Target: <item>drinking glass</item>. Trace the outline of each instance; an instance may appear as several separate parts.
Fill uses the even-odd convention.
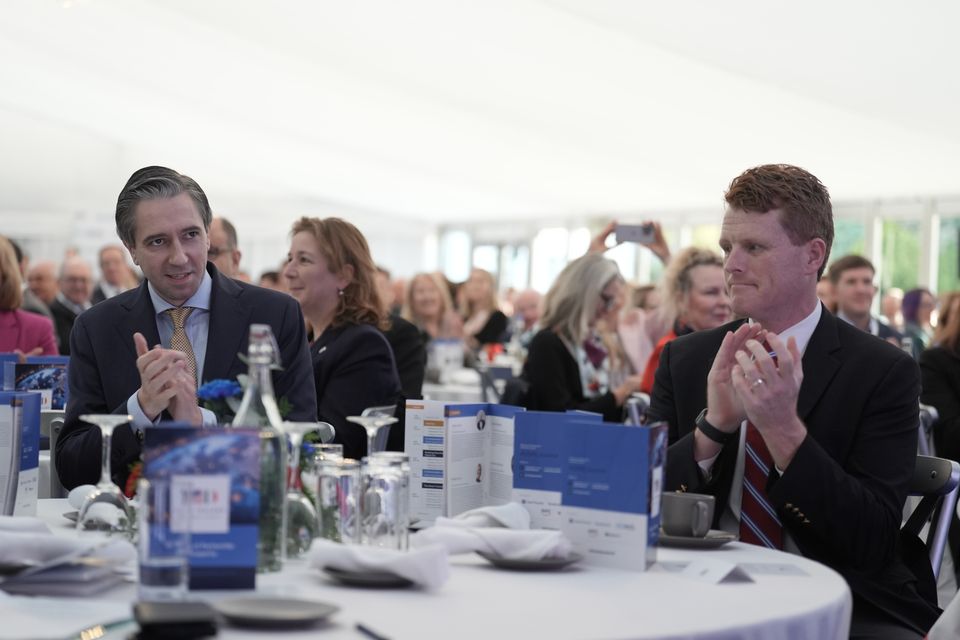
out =
[[[312,501],[318,510],[319,515],[318,493],[320,472],[319,468],[321,463],[326,460],[343,459],[343,444],[308,443],[304,442],[301,452],[301,461],[300,468],[301,488],[306,497]]]
[[[301,489],[302,483],[299,468],[299,463],[303,437],[307,433],[319,429],[319,424],[315,422],[282,422],[279,429],[290,441],[290,454],[288,458],[287,487],[284,514],[286,525],[286,532],[284,542],[284,558],[288,559],[300,557],[309,547],[314,537],[319,535],[317,514],[314,502],[306,497]]]
[[[149,480],[141,478],[138,483],[137,493],[140,503],[138,516],[139,530],[139,600],[146,601],[180,600],[185,598],[188,585],[189,556],[191,547],[192,503],[192,490],[189,483],[180,482],[176,483],[167,478]]]
[[[345,459],[327,459],[320,462],[318,466],[319,477],[317,503],[320,515],[320,536],[331,541],[346,543],[360,543],[360,532],[358,510],[359,504],[360,466],[357,460]]]
[[[95,489],[86,497],[79,511],[77,522],[77,530],[82,533],[97,532],[113,535],[119,534],[132,537],[133,529],[133,510],[118,486],[113,483],[111,475],[111,439],[113,430],[118,426],[132,421],[132,416],[120,414],[85,414],[78,417],[83,421],[97,426],[101,432],[102,446],[102,459],[101,478]]]
[[[377,445],[377,433],[384,427],[397,422],[397,418],[387,415],[362,415],[360,416],[348,416],[346,419],[351,422],[358,424],[364,427],[367,435],[367,456],[381,449]]]
[[[362,527],[361,540],[363,544],[401,550],[407,550],[409,538],[409,465],[407,455],[391,452],[382,452],[364,459],[361,475],[362,519]]]

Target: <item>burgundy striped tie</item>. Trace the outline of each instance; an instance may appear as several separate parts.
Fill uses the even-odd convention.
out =
[[[772,457],[761,435],[754,425],[748,421],[744,454],[744,474],[741,500],[740,541],[777,549],[783,549],[783,527],[779,517],[767,498],[766,489],[769,474],[773,466]],[[765,341],[763,346],[772,353]]]

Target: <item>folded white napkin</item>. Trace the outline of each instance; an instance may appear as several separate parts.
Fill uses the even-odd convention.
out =
[[[44,564],[63,557],[88,555],[120,562],[135,559],[136,551],[131,543],[125,540],[115,539],[105,540],[101,538],[75,538],[53,534],[39,519],[5,517],[0,517],[0,567],[25,568]],[[23,521],[34,520],[35,524]]]
[[[523,560],[538,560],[546,558],[567,558],[572,550],[571,542],[560,531],[538,530],[515,530],[491,527],[466,528],[446,526],[435,526],[418,532],[410,537],[411,546],[418,548],[430,545],[442,545],[451,554],[456,554],[482,551],[510,559]]]
[[[337,543],[322,539],[314,539],[309,554],[309,559],[311,566],[321,569],[329,567],[346,571],[383,571],[395,574],[427,588],[438,588],[449,578],[449,569],[446,548],[436,545],[424,545],[416,549],[405,552],[390,549]]]
[[[482,507],[464,512],[452,518],[438,517],[434,526],[477,527],[504,527],[510,529],[526,530],[530,528],[530,515],[526,508],[518,503],[513,502],[502,505]]]

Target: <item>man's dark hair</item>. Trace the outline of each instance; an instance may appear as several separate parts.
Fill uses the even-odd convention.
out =
[[[849,254],[838,259],[831,264],[828,273],[829,280],[834,286],[838,283],[844,271],[863,268],[868,268],[875,274],[875,268],[871,261],[862,256],[854,254]]]
[[[24,254],[21,248],[17,242],[10,238],[6,238],[11,245],[14,251],[17,262],[19,266],[22,263]]]
[[[831,203],[827,188],[814,176],[800,167],[784,164],[761,165],[749,169],[733,180],[725,195],[725,200],[731,207],[752,213],[763,214],[778,208],[781,212],[779,221],[793,244],[797,247],[817,237],[826,243],[825,259],[818,272],[818,278],[823,275],[834,237],[834,228]]]
[[[123,243],[129,247],[135,246],[136,236],[136,227],[135,210],[138,203],[144,200],[176,197],[182,193],[187,193],[196,205],[205,229],[209,230],[212,214],[206,195],[196,181],[171,169],[160,166],[149,166],[136,171],[128,180],[118,197],[115,217],[117,233]]]

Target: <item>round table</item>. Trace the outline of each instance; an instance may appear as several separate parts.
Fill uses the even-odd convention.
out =
[[[658,549],[658,563],[643,573],[583,565],[557,572],[529,573],[496,569],[475,555],[451,557],[451,579],[435,592],[416,589],[372,590],[339,586],[301,560],[288,563],[281,573],[258,575],[258,593],[321,600],[342,608],[320,628],[282,633],[288,638],[361,638],[354,626],[359,622],[387,638],[448,638],[488,640],[521,637],[578,638],[703,638],[810,639],[847,638],[852,605],[849,588],[837,573],[803,557],[734,542],[718,550]],[[752,582],[709,584],[666,569],[703,558],[753,565]],[[69,535],[69,524],[60,514],[71,509],[64,500],[42,500],[39,515],[56,530]],[[222,626],[221,638],[276,637],[273,633]],[[104,593],[100,598],[130,602],[136,597],[133,584]],[[253,595],[249,592],[192,592],[192,596],[207,599]],[[759,570],[789,566],[786,576]]]

